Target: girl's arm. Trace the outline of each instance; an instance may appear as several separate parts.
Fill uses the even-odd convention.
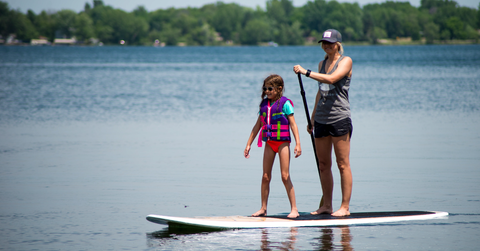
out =
[[[333,84],[337,82],[344,77],[348,75],[349,76],[351,75],[352,65],[352,60],[351,58],[346,56],[340,61],[336,70],[331,74],[323,74],[318,72],[314,72],[312,71],[309,76],[311,78],[320,82],[328,84]],[[294,68],[295,73],[300,73],[304,75],[308,72],[308,71],[299,65],[295,65]],[[322,60],[319,64],[319,72],[321,67],[323,61]]]
[[[245,148],[244,152],[244,156],[245,158],[249,158],[250,157],[249,152],[251,148],[251,146],[256,136],[261,128],[262,123],[261,120],[260,116],[259,115],[256,123],[252,129],[251,133],[247,142],[246,148]]]
[[[296,145],[294,149],[295,158],[299,157],[300,156],[302,152],[301,147],[299,134],[297,125],[294,118],[293,114],[287,116],[288,120],[290,124],[290,127],[295,139],[296,143]]]

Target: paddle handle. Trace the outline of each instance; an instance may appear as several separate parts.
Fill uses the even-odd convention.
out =
[[[312,127],[312,123],[311,121],[308,107],[305,95],[305,93],[301,76],[301,73],[297,73],[300,87],[300,91],[302,98],[305,110],[307,120],[308,128],[310,129],[314,128]],[[310,135],[311,139],[317,166],[318,171],[320,176],[319,162],[316,153],[316,149],[313,131]]]
[[[301,76],[301,72],[297,74],[298,78],[300,87],[300,91],[304,105],[308,126],[309,129],[313,129],[311,120],[305,95],[305,93]],[[320,180],[321,180],[321,174],[318,157],[317,158],[316,149],[314,135],[313,130],[310,136],[314,152],[317,168]],[[323,206],[324,200],[322,194],[322,196],[319,207]]]

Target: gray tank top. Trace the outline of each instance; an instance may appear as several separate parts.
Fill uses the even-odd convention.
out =
[[[324,124],[331,124],[343,119],[351,117],[349,101],[348,96],[348,89],[349,91],[351,77],[345,76],[337,82],[333,84],[327,84],[319,82],[318,83],[321,96],[317,104],[316,111],[314,119],[317,123]],[[331,72],[326,73],[325,66],[327,59],[324,60],[321,68],[320,73],[326,74],[330,74],[334,72],[337,68],[339,62],[344,58],[343,54],[337,61],[333,68]]]

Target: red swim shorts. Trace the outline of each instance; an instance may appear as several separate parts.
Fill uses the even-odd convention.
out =
[[[291,142],[287,141],[272,141],[270,140],[266,142],[272,149],[275,153],[278,153],[279,148],[282,144],[287,143],[289,144]]]

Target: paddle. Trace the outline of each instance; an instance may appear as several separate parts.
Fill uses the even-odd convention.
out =
[[[301,76],[301,73],[298,73],[298,77],[300,88],[300,92],[303,100],[306,116],[309,130],[310,129],[312,128],[312,125],[309,112],[304,89]],[[316,150],[314,136],[313,131],[310,135],[313,147],[318,173],[320,178],[320,168],[318,158],[316,154]],[[322,196],[319,207],[323,206],[324,201],[323,198],[323,194]]]

